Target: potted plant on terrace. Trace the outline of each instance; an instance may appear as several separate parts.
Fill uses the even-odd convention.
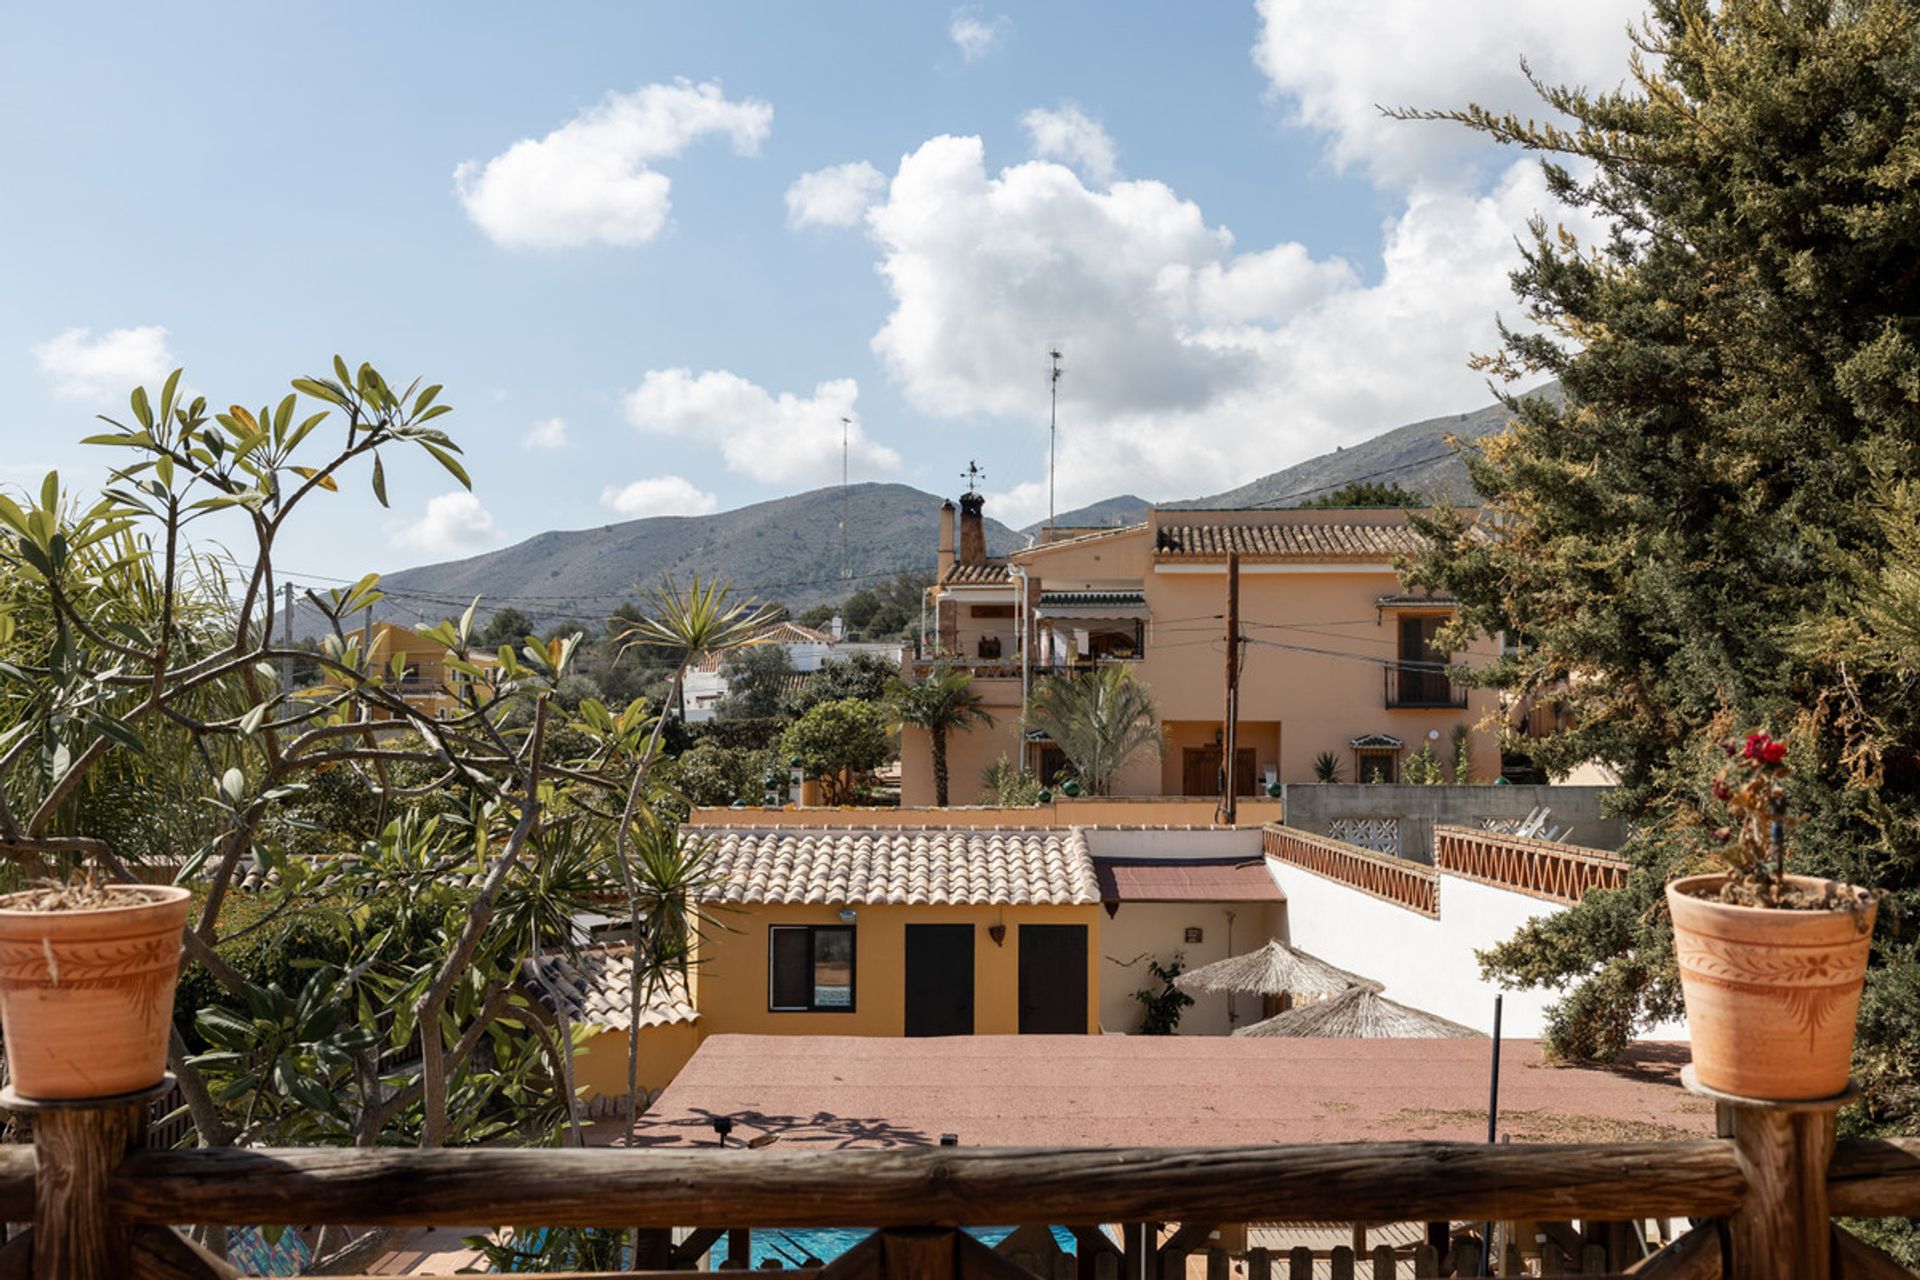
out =
[[[12,1089],[25,1099],[44,1100],[103,1097],[136,1092],[158,1084],[165,1076],[171,1014],[189,902],[189,891],[180,887],[109,884],[84,874],[66,882],[0,896],[0,1022],[4,1027]]]
[[[1794,823],[1786,804],[1787,744],[1762,731],[1725,743],[1728,763],[1712,785],[1712,811],[1727,818],[1714,832],[1724,870],[1678,878],[1666,885],[1697,1080],[1707,1088],[1751,1098],[1806,1100],[1836,1096],[1847,1087],[1853,1036],[1877,903],[1874,893],[1858,886],[1786,872],[1787,832]]]

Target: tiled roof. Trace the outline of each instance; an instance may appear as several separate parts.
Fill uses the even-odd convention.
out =
[[[1067,591],[1042,591],[1037,599],[1040,607],[1070,607],[1074,606],[1107,607],[1141,606],[1145,604],[1145,595],[1143,590],[1071,590]]]
[[[628,944],[584,949],[576,961],[558,953],[544,956],[545,983],[535,974],[532,960],[526,964],[528,986],[551,1008],[556,995],[566,1003],[566,1013],[571,1020],[597,1029],[620,1030],[628,1028],[632,976],[632,950]],[[684,980],[672,973],[656,986],[649,999],[643,983],[643,999],[648,1000],[639,1017],[642,1028],[693,1022],[700,1016],[690,1003]]]
[[[1426,539],[1405,524],[1311,523],[1274,523],[1256,524],[1207,524],[1162,526],[1156,538],[1156,559],[1216,559],[1235,551],[1248,559],[1357,560],[1384,562],[1397,555],[1417,555],[1426,548]]]
[[[1103,901],[1186,901],[1223,902],[1286,901],[1286,896],[1268,870],[1264,857],[1230,860],[1101,858],[1096,861],[1096,875]]]
[[[1076,830],[982,828],[969,830],[825,829],[703,831],[714,844],[708,871],[713,881],[702,897],[721,904],[1080,905],[1098,903],[1100,896],[1085,838]]]
[[[1008,563],[1002,560],[990,560],[985,562],[957,563],[951,566],[940,585],[989,585],[1011,582],[1011,577]]]

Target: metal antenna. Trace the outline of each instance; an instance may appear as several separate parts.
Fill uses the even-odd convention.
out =
[[[841,420],[843,427],[843,508],[840,528],[842,547],[842,579],[851,579],[849,540],[850,447],[850,434],[851,418],[843,416]]]
[[[967,493],[974,493],[978,491],[978,481],[984,477],[986,473],[977,466],[977,462],[970,461],[969,466],[961,475],[967,482]]]
[[[1056,347],[1048,349],[1051,360],[1050,387],[1049,491],[1049,508],[1048,529],[1050,534],[1055,523],[1055,499],[1057,456],[1057,387],[1062,374],[1061,362],[1062,352]]]

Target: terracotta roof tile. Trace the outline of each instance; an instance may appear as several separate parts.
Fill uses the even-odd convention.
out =
[[[1235,552],[1248,559],[1345,560],[1386,561],[1397,555],[1414,555],[1425,549],[1426,539],[1405,524],[1309,523],[1274,523],[1258,524],[1206,524],[1162,526],[1156,540],[1156,559],[1214,559]]]
[[[1100,896],[1085,838],[1076,830],[983,828],[970,830],[846,829],[731,830],[709,835],[714,845],[708,870],[713,882],[703,897],[724,904],[1079,905],[1098,903]]]
[[[941,585],[989,585],[1011,582],[1011,577],[1008,562],[1001,560],[992,560],[984,562],[957,563],[952,566],[942,580]]]
[[[628,1028],[632,974],[632,949],[627,944],[584,949],[576,960],[555,953],[544,957],[546,983],[542,983],[528,961],[528,984],[551,1009],[556,996],[565,1001],[568,1018],[585,1025],[610,1031]],[[640,1026],[647,1027],[696,1022],[699,1016],[689,1000],[685,982],[677,975],[670,975],[652,993],[641,1012]]]

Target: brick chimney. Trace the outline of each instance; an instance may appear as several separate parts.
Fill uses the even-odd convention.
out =
[[[977,492],[970,492],[962,495],[960,502],[960,519],[958,561],[964,564],[982,564],[987,560],[982,512],[985,497]]]
[[[944,581],[955,561],[955,506],[951,500],[944,500],[941,505],[939,521],[938,580]]]

